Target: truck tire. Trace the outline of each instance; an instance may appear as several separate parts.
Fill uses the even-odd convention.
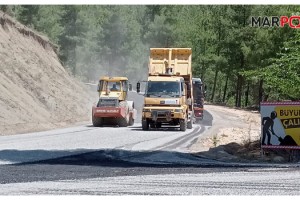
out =
[[[149,122],[146,120],[142,120],[142,130],[149,130]]]
[[[134,118],[133,120],[132,116],[130,116],[129,121],[129,126],[135,125],[134,124]]]
[[[101,127],[103,124],[103,119],[101,118],[99,118],[92,116],[92,122],[94,127]]]
[[[192,120],[191,120],[187,122],[187,129],[192,129]]]
[[[180,120],[180,131],[186,131],[187,125],[187,121],[185,120]]]
[[[156,123],[156,128],[161,128],[162,124],[163,123]]]

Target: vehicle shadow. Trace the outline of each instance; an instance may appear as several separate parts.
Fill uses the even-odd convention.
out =
[[[213,118],[213,116],[206,110],[204,110],[204,116],[202,120],[197,123],[193,124],[195,125],[206,126],[212,126]],[[148,130],[146,131],[179,131],[180,127],[178,126],[172,126],[164,125],[160,128],[151,128]],[[131,130],[136,131],[142,131],[142,126],[140,125],[138,126],[133,126],[129,127]]]

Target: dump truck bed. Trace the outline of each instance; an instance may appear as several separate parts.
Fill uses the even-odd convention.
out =
[[[149,65],[149,75],[153,75],[164,74],[169,68],[169,74],[180,76],[188,76],[190,79],[191,73],[191,56],[192,52],[191,48],[150,48]]]

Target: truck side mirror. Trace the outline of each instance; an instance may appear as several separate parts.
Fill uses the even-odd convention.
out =
[[[100,82],[97,86],[97,92],[100,92]]]
[[[137,82],[137,93],[140,93],[140,82]]]
[[[132,84],[129,84],[129,91],[132,91]]]

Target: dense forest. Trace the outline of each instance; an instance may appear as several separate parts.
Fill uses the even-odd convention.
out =
[[[49,37],[52,42],[58,46],[58,52],[62,63],[68,71],[83,81],[96,81],[100,75],[109,75],[128,76],[134,85],[136,81],[147,78],[147,66],[150,47],[188,47],[193,49],[193,76],[202,78],[207,87],[206,101],[214,102],[239,107],[258,106],[260,101],[300,100],[300,30],[288,27],[252,27],[250,21],[251,16],[285,16],[300,15],[300,6],[296,5],[58,5],[1,5],[0,9],[18,20],[27,26]]]

